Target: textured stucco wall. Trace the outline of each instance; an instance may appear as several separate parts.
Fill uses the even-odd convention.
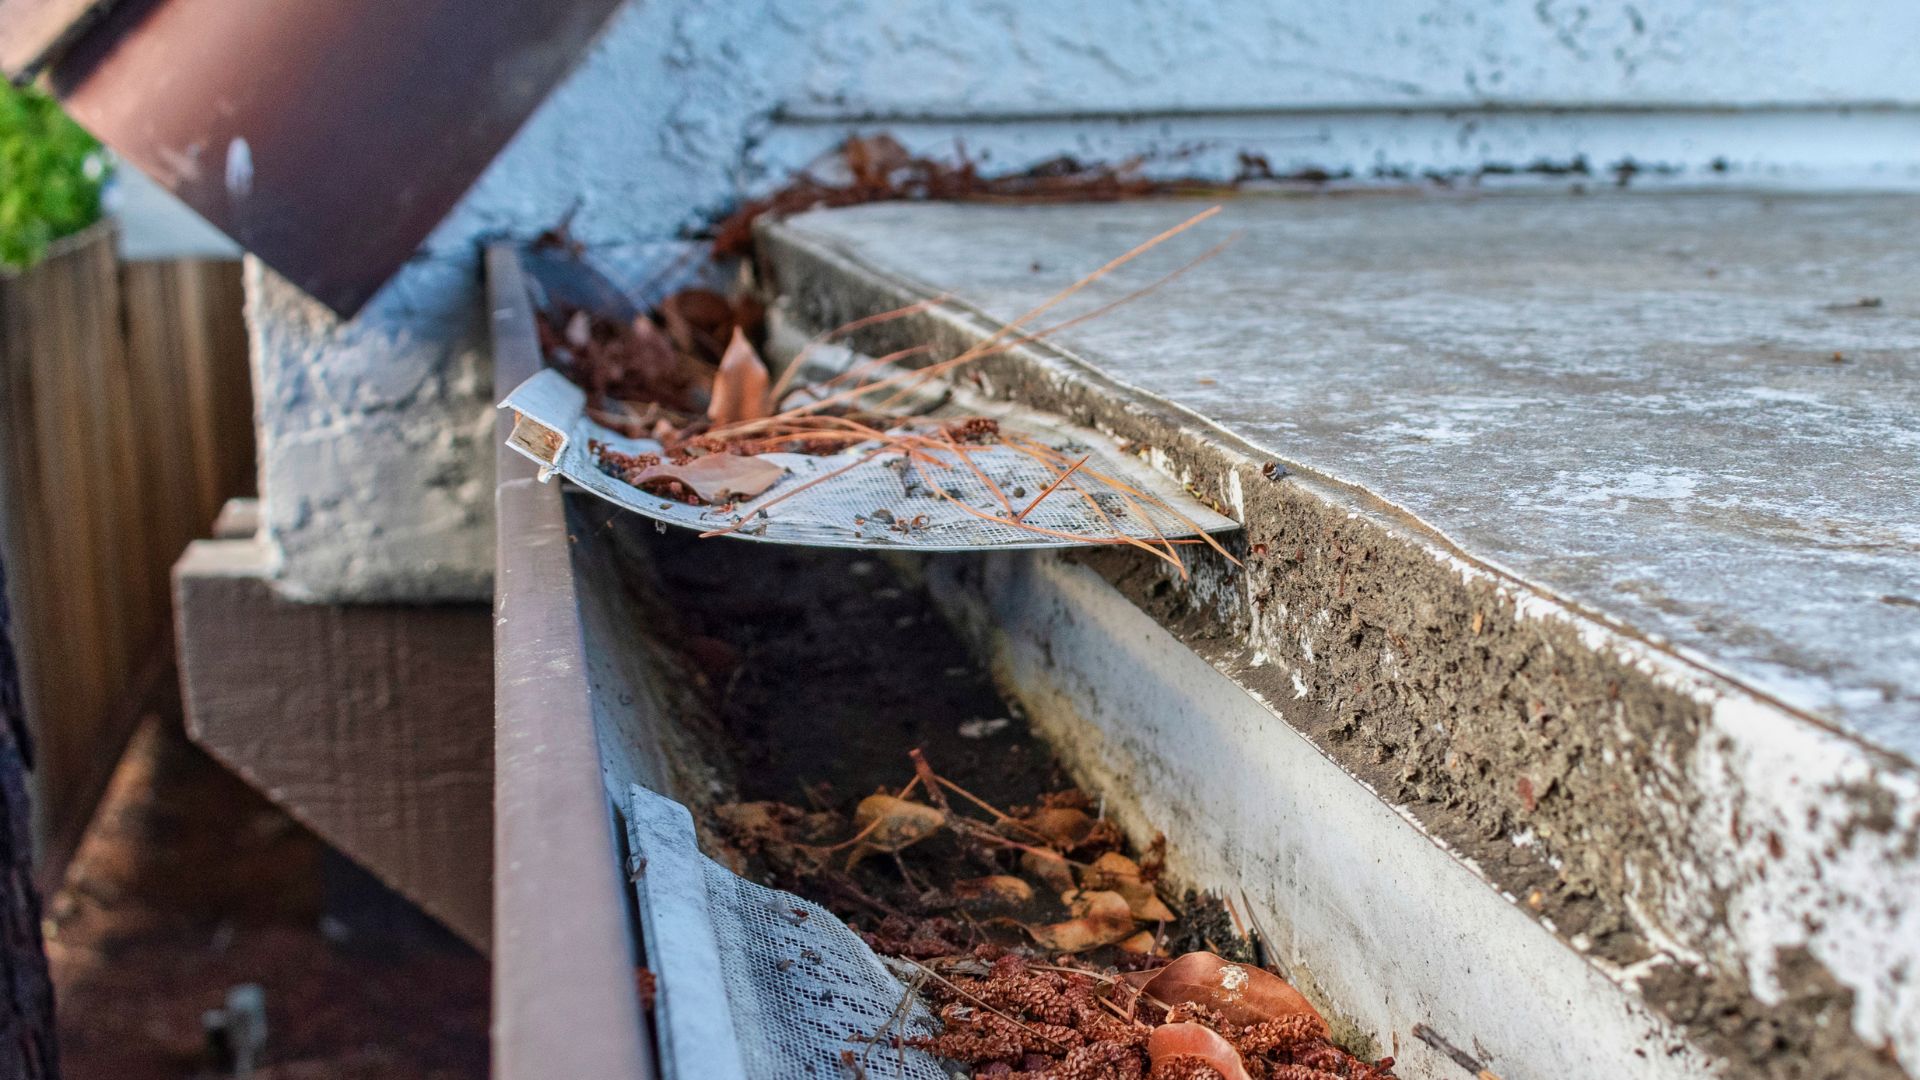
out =
[[[654,0],[622,9],[571,78],[548,100],[403,273],[352,323],[343,325],[257,266],[248,276],[260,409],[264,520],[286,592],[316,599],[473,599],[491,587],[489,387],[480,305],[477,240],[538,232],[578,204],[574,234],[591,244],[665,238],[812,157],[856,127],[893,130],[922,150],[949,147],[956,137],[1002,166],[1068,153],[1097,158],[1160,152],[1172,171],[1227,172],[1240,149],[1260,151],[1280,170],[1313,166],[1369,178],[1585,158],[1598,174],[1625,160],[1669,170],[1663,181],[1920,187],[1920,66],[1911,62],[1920,8],[1855,1],[1606,3],[1310,0],[1279,10],[1261,0],[1018,3],[1006,0],[704,4]]]

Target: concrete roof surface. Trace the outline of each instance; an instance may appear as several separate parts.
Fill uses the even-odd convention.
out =
[[[1754,689],[1913,760],[1920,760],[1920,224],[1920,196],[1627,193],[1596,195],[1357,195],[1246,198],[1033,323],[1039,327],[1139,288],[1238,230],[1244,233],[1224,254],[1154,292],[1052,339],[1115,378],[1195,411],[1281,458],[1364,488],[1423,520],[1472,556],[1666,644]],[[801,215],[790,227],[1003,319],[1016,317],[1083,274],[1202,207],[1180,201],[1039,206],[884,204]]]

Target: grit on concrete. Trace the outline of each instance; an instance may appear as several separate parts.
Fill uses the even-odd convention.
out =
[[[1483,560],[1777,699],[1913,760],[1920,757],[1920,290],[1920,253],[1905,238],[1920,201],[1906,196],[1628,195],[1600,197],[1250,198],[1087,291],[1081,311],[1142,286],[1237,230],[1245,234],[1215,262],[1055,339],[1117,379],[1187,407],[1265,450],[1381,496]],[[1014,318],[1065,284],[1201,207],[1147,202],[1045,207],[878,205],[797,218],[793,230],[858,252],[863,261],[955,295],[994,318]]]
[[[221,1005],[230,986],[253,981],[265,988],[269,1035],[255,1080],[479,1080],[487,1071],[488,976],[485,960],[323,847],[322,843],[185,740],[174,718],[150,717],[133,740],[60,893],[48,903],[48,951],[55,983],[63,1072],[71,1080],[206,1080],[227,1074],[213,1071],[201,1025],[201,1012]]]

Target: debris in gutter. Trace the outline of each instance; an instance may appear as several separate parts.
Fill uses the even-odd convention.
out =
[[[906,1046],[964,1064],[978,1080],[1387,1080],[1393,1061],[1364,1062],[1333,1043],[1325,1019],[1276,972],[1203,950],[1169,956],[1170,926],[1181,918],[1158,893],[1164,837],[1138,862],[1110,823],[1089,813],[1090,800],[1075,790],[1039,794],[1032,806],[1001,810],[935,770],[923,753],[913,752],[914,776],[897,790],[869,794],[849,814],[767,801],[716,805],[713,815],[738,864],[764,867],[774,880],[860,925],[870,947],[925,976],[913,982],[942,1025],[938,1034],[903,1037],[886,1030],[855,1035],[868,1049]],[[948,845],[938,852],[908,860],[938,838]]]
[[[1234,1046],[1248,1075],[1266,1080],[1375,1080],[1392,1074],[1364,1043],[1357,1059],[1328,1041],[1319,1021],[1261,956],[1265,933],[1242,895],[1227,901],[1176,888],[1167,873],[1180,838],[1123,835],[1103,798],[1077,788],[1018,704],[997,694],[990,675],[941,618],[923,581],[863,552],[705,544],[687,533],[630,529],[652,569],[654,601],[642,610],[651,637],[668,646],[662,669],[686,697],[677,709],[715,771],[688,779],[704,852],[731,872],[823,907],[795,935],[850,927],[899,983],[876,1008],[853,1014],[835,1004],[808,1015],[829,1026],[827,1063],[815,1075],[841,1080],[931,1075],[909,1071],[949,1054],[943,1075],[1022,1080],[1151,1076],[1151,1034],[1171,1023],[1201,1023]],[[1073,953],[1039,941],[1049,927],[1089,915],[1120,925],[1122,907],[1107,900],[1074,904],[1100,891],[1122,896],[1129,936]],[[981,716],[1010,721],[992,740],[969,739],[958,729]],[[1192,1062],[1161,1063],[1161,1075],[1215,1079]],[[884,846],[848,864],[851,851],[884,833]],[[1241,1030],[1273,1018],[1284,1027],[1256,1033]],[[953,1038],[924,1051],[914,1039]],[[803,959],[781,978],[815,970]],[[1014,1023],[1055,1040],[1039,1044]]]
[[[630,510],[716,536],[838,546],[908,546],[937,550],[1113,544],[1137,547],[1185,572],[1179,548],[1200,543],[1235,561],[1209,534],[1238,526],[1097,433],[1002,402],[985,401],[952,380],[963,368],[1099,314],[1170,280],[1221,250],[1219,246],[1153,284],[1084,314],[1036,329],[1032,325],[1049,311],[1140,255],[1214,216],[1216,206],[1180,222],[1077,281],[987,339],[951,357],[909,368],[934,350],[922,344],[868,360],[833,343],[859,329],[926,311],[937,301],[925,301],[851,323],[814,340],[774,380],[761,356],[766,334],[764,308],[751,297],[688,288],[665,297],[652,311],[638,311],[582,259],[561,228],[542,241],[528,266],[540,288],[539,339],[549,365],[503,403],[521,415],[510,443],[551,470]]]
[[[712,250],[718,257],[750,253],[755,221],[767,214],[782,216],[817,208],[841,207],[881,201],[934,200],[1113,201],[1190,190],[1214,190],[1220,186],[1197,181],[1156,180],[1143,174],[1144,158],[1134,157],[1116,164],[1088,163],[1069,157],[1055,158],[1014,173],[988,177],[961,146],[952,162],[916,156],[888,134],[853,137],[803,170],[777,192],[744,203],[715,226]]]

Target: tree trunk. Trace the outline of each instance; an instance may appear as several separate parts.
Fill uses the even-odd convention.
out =
[[[32,765],[32,746],[22,704],[19,675],[10,635],[4,563],[0,563],[0,1077],[28,1080],[53,1080],[58,1074],[52,991],[41,933],[41,909],[32,874],[33,844],[26,774]]]

